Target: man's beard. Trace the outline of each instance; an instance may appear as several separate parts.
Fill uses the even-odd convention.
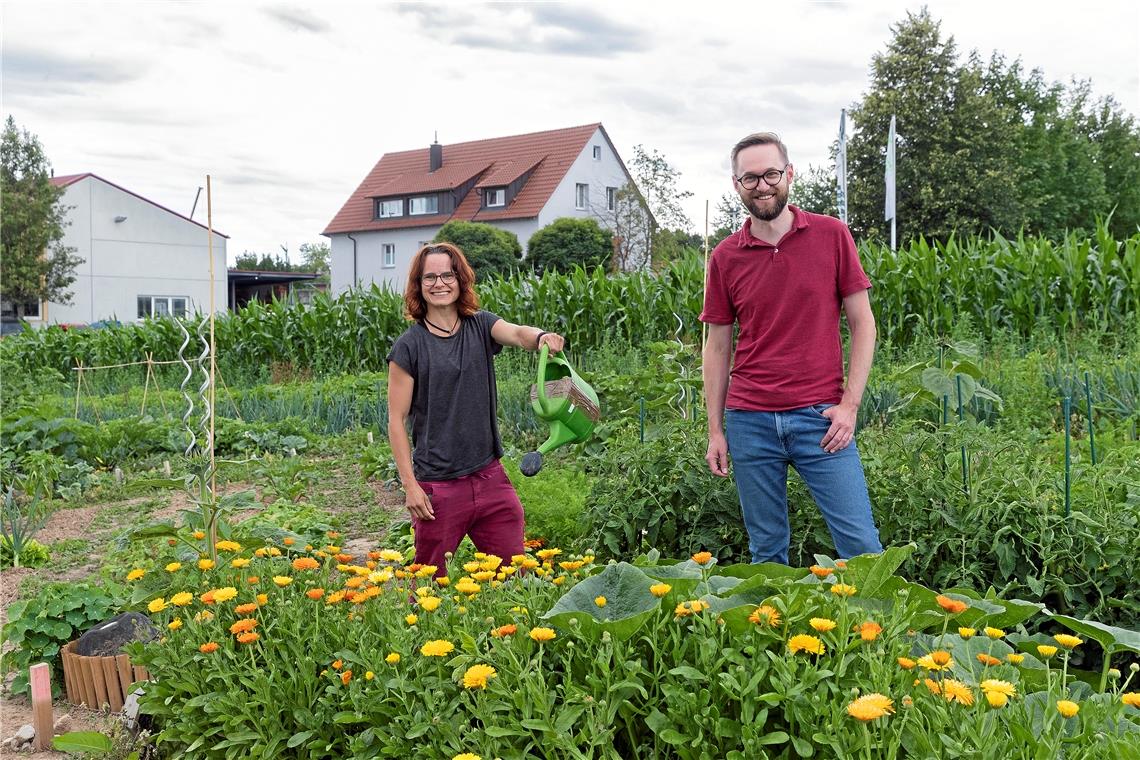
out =
[[[772,188],[774,196],[766,202],[771,204],[767,210],[760,206],[759,201],[752,199],[751,194],[746,198],[741,196],[742,204],[751,216],[762,221],[772,221],[780,215],[788,203],[788,194],[786,190],[779,188]]]

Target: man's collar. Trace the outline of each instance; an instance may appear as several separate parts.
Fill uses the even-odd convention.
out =
[[[751,217],[747,216],[738,234],[738,245],[742,247],[765,246],[772,247],[770,244],[754,236],[751,232]],[[797,207],[789,203],[787,207],[793,215],[793,220],[790,231],[799,231],[809,227],[808,215]]]

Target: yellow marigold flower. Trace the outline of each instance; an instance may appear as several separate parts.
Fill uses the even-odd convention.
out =
[[[251,561],[249,558],[234,558],[231,562],[231,567],[235,568],[240,569],[244,568],[250,565]]]
[[[235,634],[250,631],[257,627],[259,625],[259,621],[254,618],[243,618],[236,621],[230,626],[229,630],[231,634]]]
[[[398,551],[390,549],[386,549],[379,552],[378,559],[389,562],[403,562],[403,554]]]
[[[444,640],[433,640],[428,642],[421,647],[420,652],[423,656],[442,657],[447,655],[454,651],[454,646],[450,641]]]
[[[811,618],[809,622],[811,627],[819,632],[827,632],[832,630],[836,627],[837,623],[832,620],[824,618]]]
[[[916,664],[917,664],[915,660],[905,657],[900,657],[896,659],[901,668],[906,670],[910,670],[914,668]]]
[[[436,583],[441,587],[446,587],[450,585],[450,578],[447,576],[442,576],[435,579]]]
[[[220,551],[233,552],[237,552],[243,548],[239,543],[229,540],[222,540],[215,543],[215,548]]]
[[[672,587],[668,584],[664,583],[658,583],[650,586],[650,591],[655,597],[662,598],[670,592]]]
[[[258,594],[255,598],[259,605],[264,605],[268,603],[268,598],[267,594],[261,593],[263,594]]]
[[[969,639],[975,636],[977,632],[976,629],[968,627],[959,627],[958,630],[959,636],[964,639]]]
[[[575,571],[581,568],[585,563],[580,560],[573,560],[571,561],[564,561],[559,563],[559,567],[567,571]]]
[[[978,653],[975,658],[984,665],[989,666],[996,666],[1001,664],[1001,660],[986,653]]]
[[[373,671],[366,671],[365,675],[364,676],[365,680],[370,681],[374,679],[374,675]]]
[[[1079,712],[1080,708],[1079,704],[1068,700],[1060,700],[1056,703],[1056,707],[1063,717],[1070,718],[1074,716]]]
[[[194,538],[200,540],[205,538],[205,533],[202,531],[196,531],[192,534]]]
[[[481,561],[481,566],[483,570],[497,570],[503,563],[503,559],[495,555],[486,555]],[[434,568],[432,572],[434,573]]]
[[[253,613],[258,609],[258,605],[255,603],[247,603],[236,606],[234,609],[235,614],[242,615],[247,615]]]
[[[1129,692],[1121,695],[1121,700],[1123,704],[1131,706],[1140,709],[1140,692]]]
[[[987,691],[983,693],[990,706],[994,708],[1002,708],[1008,703],[1009,697],[1005,693],[991,691]]]
[[[935,600],[941,608],[950,614],[958,614],[968,609],[969,605],[964,601],[948,597],[944,595],[938,595]]]
[[[939,683],[929,678],[925,678],[923,682],[927,689],[934,695],[940,695],[942,692],[941,687]]]
[[[1058,650],[1057,647],[1050,645],[1037,645],[1037,651],[1042,657],[1049,658],[1056,654]]]
[[[345,581],[346,588],[356,589],[362,587],[366,581],[365,578],[356,576],[358,577],[352,577]]]
[[[208,654],[217,651],[219,645],[214,641],[204,643],[199,646],[199,651],[203,653]]]
[[[595,598],[594,602],[597,607],[601,608],[606,606],[607,600],[605,596],[599,596]]]
[[[127,574],[126,579],[129,582],[133,582],[143,578],[146,572],[143,568],[134,568]]]
[[[298,557],[291,562],[293,569],[298,571],[315,570],[321,567],[320,562],[319,562],[311,557]]]
[[[167,607],[164,597],[158,597],[150,602],[148,605],[148,610],[152,613],[157,613],[162,611]]]
[[[495,577],[495,571],[477,571],[472,574],[472,578],[476,581],[483,583],[490,581]]]
[[[882,627],[874,621],[867,620],[856,626],[855,629],[860,635],[861,639],[865,641],[875,641],[882,632]]]
[[[176,618],[170,622],[167,627],[171,630],[177,630],[183,626],[183,622],[180,618]]]
[[[533,558],[527,557],[522,564],[523,569],[529,569],[533,570],[539,567],[538,561]]]
[[[393,665],[398,664],[401,659],[401,654],[394,652],[390,652],[385,658],[386,663]]]
[[[237,641],[242,644],[249,644],[259,640],[259,635],[255,632],[249,631],[241,634],[237,636]]]
[[[547,549],[542,549],[536,552],[537,557],[543,560],[550,560],[554,557],[562,553],[562,550],[557,548],[551,548]]]
[[[268,556],[268,549],[265,547],[260,547],[254,551],[254,556],[261,558]]]
[[[1003,638],[1006,634],[1005,630],[987,626],[984,630],[987,637],[995,640]]]
[[[223,603],[235,598],[237,595],[237,591],[235,587],[224,587],[214,590],[213,598],[216,603]]]
[[[948,670],[953,667],[953,661],[950,653],[943,650],[937,650],[917,659],[917,664],[923,668],[930,671],[939,671]]]
[[[212,560],[207,558],[199,559],[197,565],[200,571],[207,571],[213,569],[215,566],[215,562]]]
[[[482,760],[481,756],[473,753],[461,753],[454,756],[451,760]]]
[[[326,535],[329,539],[334,540],[340,537],[341,534],[337,531],[333,530],[326,531]]]
[[[172,573],[177,571],[177,570],[181,569],[182,565],[180,562],[171,562],[165,566],[165,570]]]
[[[418,624],[418,616],[414,614],[410,613],[405,616],[405,622],[410,626]]]
[[[314,600],[319,600],[323,596],[325,592],[323,588],[314,588],[306,591],[306,595],[309,599]]]
[[[465,576],[457,582],[455,586],[456,590],[465,595],[472,596],[478,593],[481,589],[480,585],[476,583],[470,578]]]
[[[558,586],[562,585],[566,581],[566,576],[557,576],[559,577],[552,578],[551,581],[552,584]]]
[[[966,706],[973,705],[975,697],[970,687],[963,682],[953,679],[944,679],[942,683],[942,690],[944,698],[948,701],[953,702],[958,702]]]
[[[776,608],[770,605],[761,605],[752,612],[749,617],[749,622],[758,625],[762,625],[773,628],[779,626],[780,622],[780,613]]]
[[[276,557],[281,556],[282,552],[278,548],[274,547],[269,547],[267,551],[268,555],[272,557]]]
[[[208,610],[202,610],[195,615],[194,620],[197,622],[207,622],[213,619],[214,617],[213,613]]]
[[[1063,647],[1070,650],[1084,643],[1083,640],[1075,636],[1067,634],[1056,634],[1053,638]]]
[[[851,596],[855,594],[857,590],[855,586],[847,584],[840,583],[836,584],[833,584],[830,588],[831,593],[841,596]]]
[[[849,704],[846,709],[849,715],[861,721],[867,722],[884,716],[893,712],[893,701],[884,695],[876,693],[870,693],[856,699]]]
[[[529,635],[531,639],[537,642],[544,642],[552,640],[557,637],[555,631],[550,628],[544,627],[537,627],[530,630]]]
[[[821,579],[825,578],[833,574],[833,569],[817,565],[813,565],[808,569],[813,575]]]
[[[1016,695],[1016,689],[1014,685],[1008,681],[993,679],[985,679],[979,685],[991,706],[997,708],[1004,707],[1009,698]]]
[[[1012,664],[1019,665],[1024,661],[1024,655],[1017,653],[1010,653],[1006,655],[1006,659]]]
[[[692,561],[700,565],[707,565],[713,558],[712,552],[705,551],[692,554]]]
[[[186,592],[178,592],[170,598],[169,603],[174,606],[181,607],[187,606],[193,602],[194,597],[192,593]]]
[[[787,643],[792,654],[803,651],[818,655],[823,655],[826,650],[824,645],[821,640],[814,636],[803,634],[793,636]]]
[[[326,604],[329,605],[337,604],[345,598],[347,592],[341,591],[337,591],[329,594],[326,598]]]
[[[279,587],[284,587],[293,582],[293,578],[288,576],[274,576],[273,579],[274,583]]]
[[[422,609],[428,612],[431,612],[437,609],[440,605],[442,601],[439,597],[431,596],[425,596],[419,600],[419,604]]]
[[[464,687],[468,689],[486,689],[489,679],[497,676],[496,668],[483,664],[475,664],[468,668],[465,672],[462,679]]]

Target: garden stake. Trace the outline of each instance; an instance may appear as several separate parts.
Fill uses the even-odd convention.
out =
[[[1084,377],[1085,390],[1086,398],[1087,418],[1089,436],[1090,454],[1091,463],[1095,466],[1097,462],[1095,444],[1093,414],[1093,409],[1090,384],[1089,372],[1085,370]]]
[[[29,681],[31,693],[33,712],[33,724],[35,731],[35,748],[44,750],[51,749],[53,736],[53,712],[51,692],[50,667],[47,663],[42,662],[31,666],[29,670]]]
[[[1065,517],[1070,516],[1071,510],[1071,475],[1070,470],[1071,466],[1070,457],[1070,425],[1071,397],[1066,395],[1063,399],[1064,430],[1065,434],[1064,461],[1065,503]]]
[[[966,448],[964,444],[961,447],[961,463],[963,486],[964,491],[968,496],[970,492],[969,485],[969,475]],[[956,374],[955,378],[957,387],[958,407],[958,414],[959,422],[964,421],[961,386],[961,374]]]
[[[640,443],[644,444],[645,440],[646,401],[644,397],[641,397],[639,401],[639,414],[640,436]]]

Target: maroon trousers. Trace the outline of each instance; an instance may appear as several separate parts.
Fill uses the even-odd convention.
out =
[[[495,460],[481,470],[459,478],[443,481],[417,481],[431,499],[435,520],[413,519],[415,534],[415,563],[437,566],[436,578],[446,575],[446,554],[455,551],[465,535],[469,535],[478,551],[499,556],[508,565],[512,556],[524,553],[524,513],[522,505],[500,462]]]

